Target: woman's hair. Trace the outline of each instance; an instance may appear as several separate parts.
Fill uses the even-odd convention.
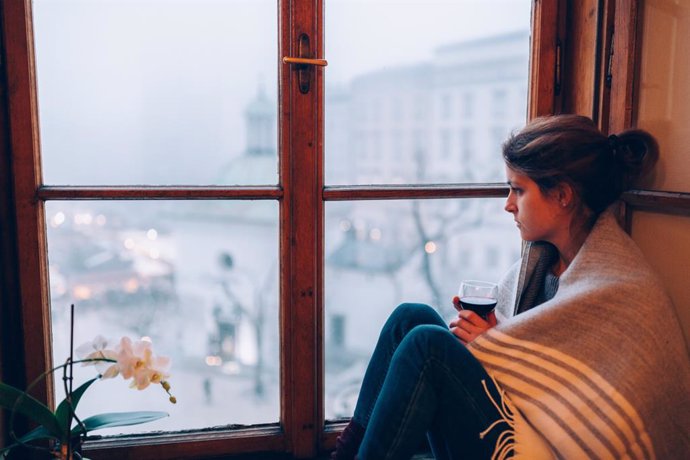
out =
[[[503,157],[508,167],[533,179],[544,193],[563,182],[570,184],[582,203],[597,215],[611,204],[639,178],[651,170],[658,158],[658,144],[652,135],[640,129],[629,129],[617,135],[605,136],[596,126],[590,118],[577,115],[557,115],[534,119],[519,131],[511,135],[503,144]]]

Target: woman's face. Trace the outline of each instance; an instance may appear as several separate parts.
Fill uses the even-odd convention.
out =
[[[530,241],[546,241],[555,244],[561,241],[563,237],[567,237],[570,221],[570,217],[566,207],[559,200],[555,193],[544,194],[536,183],[526,175],[519,173],[506,166],[507,182],[511,189],[505,205],[505,210],[512,214],[523,240]]]

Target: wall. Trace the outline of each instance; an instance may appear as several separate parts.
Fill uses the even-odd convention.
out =
[[[643,3],[642,16],[641,61],[636,125],[653,133],[660,142],[661,158],[654,176],[645,187],[654,190],[690,193],[690,92],[690,2],[674,0],[648,0]],[[660,274],[673,299],[684,330],[686,341],[690,349],[690,290],[688,286],[688,275],[690,271],[690,216],[655,213],[636,211],[633,216],[632,235],[650,262]]]

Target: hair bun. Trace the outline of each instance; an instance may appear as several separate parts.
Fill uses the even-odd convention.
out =
[[[623,132],[618,135],[612,135],[608,138],[616,161],[621,166],[622,172],[627,180],[625,185],[629,186],[652,169],[658,159],[659,151],[657,142],[654,137],[645,131],[637,129],[631,129]]]
[[[618,147],[619,141],[618,143],[618,138],[619,137],[614,134],[608,136],[608,142],[614,156],[615,156],[617,152],[616,151]]]

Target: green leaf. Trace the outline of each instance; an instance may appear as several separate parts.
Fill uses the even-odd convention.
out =
[[[155,411],[140,411],[138,412],[105,413],[93,416],[83,420],[83,424],[86,429],[80,425],[75,426],[72,430],[72,435],[76,434],[80,435],[92,430],[120,426],[126,426],[150,422],[168,416],[168,413]]]
[[[43,439],[51,439],[56,438],[42,426],[36,428],[17,440],[21,443],[25,443],[36,440]]]
[[[6,459],[10,452],[12,448],[13,448],[19,445],[17,444],[13,444],[0,449],[0,459]]]
[[[66,433],[70,426],[70,416],[69,405],[65,398],[58,406],[55,412],[55,415],[61,428],[61,433]],[[88,387],[100,378],[96,377],[84,383],[72,392],[72,408],[75,412],[79,402],[82,396]]]
[[[55,437],[61,438],[62,434],[59,423],[56,417],[48,407],[29,395],[7,384],[0,382],[0,406],[10,410],[14,410],[46,428],[49,433]],[[21,398],[19,402],[15,406],[16,400]]]
[[[9,453],[13,448],[18,447],[29,442],[42,439],[55,439],[55,436],[48,432],[44,427],[41,426],[36,428],[27,434],[18,439],[18,441],[10,445],[0,449],[0,459],[4,459],[6,455],[9,455]]]

